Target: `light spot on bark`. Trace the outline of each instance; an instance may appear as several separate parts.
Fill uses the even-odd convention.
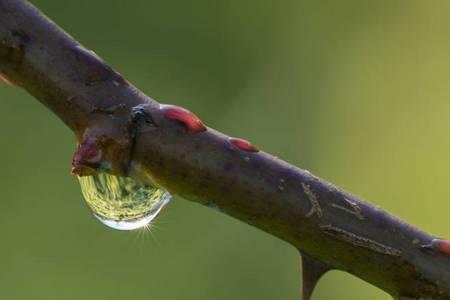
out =
[[[303,190],[309,201],[311,205],[311,209],[310,210],[306,215],[307,218],[311,217],[312,215],[316,214],[319,219],[323,216],[323,212],[319,202],[318,199],[317,195],[312,191],[311,186],[307,184],[301,183]]]
[[[399,250],[368,238],[356,234],[348,231],[341,228],[335,227],[331,225],[321,225],[320,227],[326,235],[330,236],[335,239],[351,244],[355,246],[365,248],[373,251],[379,253],[391,256],[401,256],[402,252]]]
[[[363,220],[365,219],[361,212],[363,212],[362,211],[358,204],[344,197],[343,200],[347,205],[348,203],[349,208],[339,205],[335,203],[330,203],[329,206],[339,209],[353,215],[357,217],[358,219]]]

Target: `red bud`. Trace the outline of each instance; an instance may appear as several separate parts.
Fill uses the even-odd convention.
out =
[[[431,246],[433,250],[439,253],[450,256],[450,241],[446,240],[438,239],[433,239],[431,243]]]
[[[259,149],[254,146],[248,141],[243,139],[237,138],[230,138],[229,140],[231,144],[243,151],[250,152],[259,152]]]
[[[100,164],[102,159],[102,151],[97,144],[93,141],[88,141],[80,144],[76,152],[73,157],[72,167],[71,172],[74,175],[90,175],[94,174],[96,170],[96,166]]]
[[[177,106],[169,105],[163,105],[162,108],[164,111],[164,117],[168,118],[168,119],[177,121],[183,124],[188,130],[188,131],[193,133],[202,132],[207,130],[207,128],[197,116],[191,112],[183,108]]]

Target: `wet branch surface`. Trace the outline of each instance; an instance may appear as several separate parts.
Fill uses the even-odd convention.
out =
[[[78,147],[73,163],[73,173],[82,176],[93,174],[101,169],[118,176],[130,176],[161,187],[184,198],[217,208],[227,214],[265,231],[295,246],[303,255],[303,298],[308,300],[318,279],[328,270],[339,269],[355,275],[400,299],[450,299],[450,244],[407,224],[383,210],[364,201],[307,172],[257,149],[245,140],[233,139],[204,125],[195,115],[179,107],[162,105],[140,92],[92,52],[83,47],[26,1],[20,0],[0,0],[0,78],[24,88],[56,114],[76,134]]]

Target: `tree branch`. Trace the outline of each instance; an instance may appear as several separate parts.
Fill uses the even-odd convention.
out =
[[[386,212],[343,191],[329,183],[257,149],[244,140],[234,139],[203,125],[192,113],[174,106],[163,106],[144,95],[104,63],[92,52],[84,48],[24,0],[0,0],[0,77],[24,88],[60,117],[62,121],[76,133],[79,147],[74,159],[73,172],[83,176],[95,173],[100,163],[108,162],[111,167],[108,172],[118,175],[135,177],[168,190],[187,199],[218,208],[223,212],[261,229],[294,245],[304,256],[304,299],[308,299],[316,282],[324,272],[333,269],[347,271],[384,290],[396,298],[411,299],[450,299],[450,245],[448,241],[438,239],[407,224]],[[86,156],[90,146],[95,148],[96,158]],[[135,119],[137,113],[146,121]]]

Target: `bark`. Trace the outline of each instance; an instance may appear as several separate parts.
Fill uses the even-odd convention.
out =
[[[259,150],[242,140],[231,140],[228,136],[206,127],[192,114],[177,107],[161,105],[139,91],[93,53],[82,46],[25,0],[0,0],[0,77],[25,89],[50,109],[69,127],[75,132],[79,146],[73,171],[83,176],[97,172],[100,165],[109,165],[108,172],[122,176],[131,176],[159,186],[174,194],[219,209],[223,212],[261,229],[291,244],[304,254],[304,299],[308,299],[316,282],[325,271],[335,269],[346,271],[384,290],[396,298],[413,299],[450,299],[450,252],[447,241],[438,239],[404,222],[379,208],[364,201],[307,172]],[[84,161],[88,145],[94,145],[100,152],[101,159],[88,164]]]

